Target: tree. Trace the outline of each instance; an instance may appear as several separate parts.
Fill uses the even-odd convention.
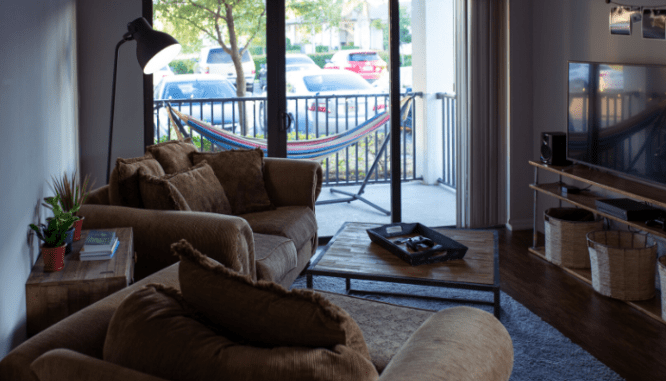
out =
[[[246,90],[246,84],[245,75],[242,64],[242,55],[256,36],[261,33],[265,33],[265,4],[263,0],[154,0],[154,12],[156,17],[174,37],[184,44],[194,44],[201,39],[202,35],[218,44],[231,57],[237,75],[236,82],[236,90],[239,97],[245,96]]]
[[[407,44],[412,42],[411,27],[411,16],[407,11],[407,7],[403,5],[399,5],[399,44]],[[384,42],[384,46],[385,50],[388,50],[389,40],[389,23],[383,24],[382,22],[381,25],[376,27],[379,29],[383,29]]]

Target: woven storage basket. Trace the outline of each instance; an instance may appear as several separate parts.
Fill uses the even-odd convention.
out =
[[[594,231],[587,234],[587,240],[591,263],[592,284],[594,289],[603,295],[622,300],[645,300],[653,298],[655,294],[655,283],[656,245],[648,245],[647,235],[625,231]]]
[[[666,320],[666,255],[661,256],[657,262],[657,266],[659,267],[659,276],[661,287],[661,318]]]
[[[549,208],[544,213],[545,239],[545,253],[547,260],[555,264],[571,268],[590,268],[590,261],[586,241],[586,236],[588,232],[603,229],[603,220],[596,221],[593,213],[586,210],[575,208]]]

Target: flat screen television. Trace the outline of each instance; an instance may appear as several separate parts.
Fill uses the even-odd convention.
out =
[[[583,62],[568,62],[568,113],[567,158],[572,161],[626,175],[653,183],[666,184],[666,66],[654,65],[620,64]]]

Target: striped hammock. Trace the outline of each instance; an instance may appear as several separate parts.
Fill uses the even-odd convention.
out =
[[[320,161],[333,154],[356,143],[386,123],[390,118],[388,112],[384,111],[375,115],[352,129],[336,134],[308,140],[287,141],[287,158],[316,160]],[[225,150],[242,149],[250,149],[261,148],[267,155],[267,140],[258,138],[242,136],[214,127],[207,123],[175,110],[168,104],[171,120],[175,125],[182,126],[174,118],[174,116],[184,122],[199,134]],[[401,116],[404,121],[408,113],[404,111],[411,106],[412,96],[401,99]],[[175,132],[180,136],[178,127]]]

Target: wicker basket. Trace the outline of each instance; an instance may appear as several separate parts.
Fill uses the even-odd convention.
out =
[[[545,253],[547,260],[555,264],[571,268],[590,268],[590,261],[586,241],[586,234],[591,231],[600,230],[603,228],[603,220],[595,221],[594,214],[586,210],[575,208],[551,208],[544,211],[545,241]]]
[[[645,300],[653,298],[655,294],[655,287],[656,245],[649,246],[647,235],[625,231],[594,231],[587,234],[587,240],[591,263],[592,284],[594,289],[603,295],[622,300]]]
[[[666,255],[661,256],[657,262],[657,266],[659,267],[659,276],[661,287],[661,318],[666,320]]]

